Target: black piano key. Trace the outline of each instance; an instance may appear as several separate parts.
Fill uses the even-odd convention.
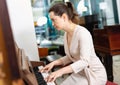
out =
[[[38,67],[34,67],[33,70],[35,74],[37,81],[39,85],[47,85],[46,80],[45,82],[43,75],[42,77],[41,71],[40,73]]]

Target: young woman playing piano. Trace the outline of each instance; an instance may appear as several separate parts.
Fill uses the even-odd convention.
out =
[[[59,3],[52,6],[49,10],[49,14],[52,21],[53,26],[58,30],[63,30],[65,31],[64,38],[64,45],[66,56],[54,61],[51,63],[45,66],[41,71],[42,72],[47,71],[47,72],[51,70],[54,66],[60,65],[64,65],[64,67],[56,71],[51,73],[46,79],[47,82],[55,81],[56,79],[57,78],[62,76],[62,75],[71,73],[71,75],[64,80],[61,84],[62,85],[105,85],[107,80],[106,72],[104,67],[103,65],[97,56],[96,56],[93,44],[93,41],[90,32],[85,28],[79,25],[79,19],[78,15],[75,11],[72,4],[69,2],[65,3]]]

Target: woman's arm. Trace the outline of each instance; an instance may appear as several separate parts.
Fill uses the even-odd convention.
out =
[[[61,59],[57,59],[59,60],[56,60],[52,62],[54,65],[55,66],[63,65],[63,63]]]
[[[54,66],[63,65],[62,61],[59,59],[57,60],[56,60],[48,64],[39,71],[43,72],[49,72]]]

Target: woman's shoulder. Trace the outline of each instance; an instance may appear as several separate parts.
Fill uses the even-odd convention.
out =
[[[77,38],[78,36],[79,38],[82,37],[86,37],[91,36],[90,32],[87,30],[88,29],[82,26],[78,25],[76,29]]]
[[[84,26],[77,25],[76,29],[77,28],[76,30],[78,34],[81,33],[88,33],[90,32],[86,29],[88,28],[82,27]]]

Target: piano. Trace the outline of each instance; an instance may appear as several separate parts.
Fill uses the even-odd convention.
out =
[[[30,62],[26,60],[28,56],[26,54],[25,56],[24,50],[18,47],[14,39],[14,37],[12,31],[10,19],[11,18],[8,11],[7,1],[5,0],[0,0],[0,85],[40,85],[44,85],[40,83],[43,82],[41,81],[40,80],[39,84],[38,83],[37,78],[36,80],[35,72],[32,71],[33,68],[32,67],[30,71],[31,64],[29,67],[29,64]],[[32,65],[35,65],[33,66],[40,64],[38,65],[42,65],[42,61],[41,63],[39,62],[32,61]],[[53,81],[52,83],[47,83],[47,85],[55,85]],[[44,77],[43,75],[40,77]]]
[[[120,25],[113,25],[109,26],[104,26],[104,29],[94,29],[93,32],[93,37],[94,45],[96,53],[101,60],[105,67],[107,72],[107,76],[109,81],[113,81],[113,68],[112,70],[113,66],[112,68],[113,63],[112,58],[114,55],[119,55],[120,53]]]
[[[16,46],[16,49],[18,53],[17,52],[18,56],[18,59],[19,65],[21,76],[25,84],[26,85],[55,85],[55,82],[47,82],[43,79],[45,78],[50,74],[48,73],[42,73],[38,71],[45,65],[44,62],[40,61],[30,61],[27,55],[25,54],[24,49],[18,48],[17,44]]]

